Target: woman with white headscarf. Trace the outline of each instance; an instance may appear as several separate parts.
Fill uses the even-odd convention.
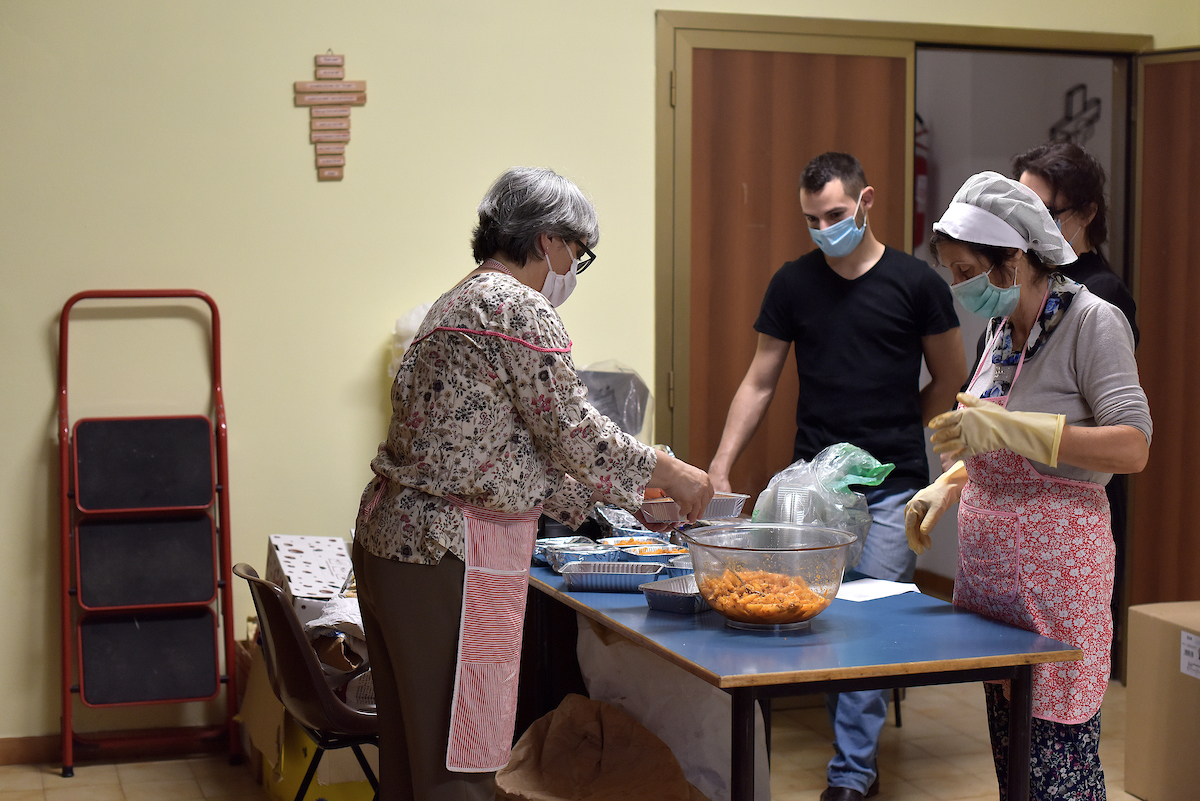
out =
[[[954,296],[971,312],[989,318],[986,349],[957,409],[932,419],[934,451],[962,459],[912,499],[906,509],[906,533],[917,554],[930,545],[929,533],[944,511],[959,500],[959,565],[953,603],[982,614],[1071,644],[1085,653],[1083,661],[1034,666],[1031,798],[1104,799],[1106,790],[1099,760],[1099,710],[1109,678],[1114,550],[1105,485],[1113,473],[1137,473],[1146,465],[1152,429],[1147,400],[1139,384],[1131,329],[1121,311],[1054,270],[1077,259],[1038,196],[1025,186],[991,171],[968,178],[935,228],[929,246],[938,263],[951,270]],[[1008,704],[1002,684],[986,684],[985,689],[993,749],[1002,799],[1006,797]]]

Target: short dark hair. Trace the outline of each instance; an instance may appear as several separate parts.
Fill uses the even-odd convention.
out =
[[[1007,263],[1019,250],[1018,248],[983,244],[961,240],[935,230],[930,237],[928,247],[935,261],[940,264],[938,251],[941,246],[952,243],[961,244],[985,262],[991,269]],[[1023,251],[1027,261],[1038,275],[1045,277],[1056,271],[1057,267],[1044,262],[1034,250]]]
[[[845,153],[830,151],[817,156],[804,169],[800,177],[800,190],[812,194],[819,193],[831,180],[840,179],[848,195],[856,196],[868,185],[862,166],[854,156]]]
[[[1093,203],[1096,207],[1096,213],[1086,229],[1088,242],[1097,249],[1108,240],[1107,207],[1105,196],[1106,175],[1103,167],[1095,157],[1078,145],[1070,142],[1050,142],[1035,147],[1014,157],[1012,164],[1013,178],[1018,180],[1025,171],[1044,179],[1056,195],[1063,194],[1071,209],[1084,210]]]

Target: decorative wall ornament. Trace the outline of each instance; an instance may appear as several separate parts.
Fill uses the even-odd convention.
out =
[[[308,107],[310,111],[310,141],[315,145],[317,176],[319,181],[340,181],[344,178],[345,149],[350,139],[350,113],[352,107],[366,105],[366,81],[345,80],[344,56],[328,53],[315,56],[315,80],[294,82],[294,102],[297,107]]]
[[[1064,100],[1064,116],[1050,127],[1050,140],[1071,142],[1081,146],[1093,136],[1096,124],[1101,117],[1101,99],[1097,97],[1088,98],[1086,84],[1080,83],[1067,90]]]

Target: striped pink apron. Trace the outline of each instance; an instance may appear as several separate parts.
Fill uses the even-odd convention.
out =
[[[464,514],[466,565],[463,594],[463,603],[446,760],[446,769],[457,772],[491,772],[507,766],[514,734],[523,625],[529,569],[541,506],[521,514],[502,513],[476,507],[451,498]]]
[[[1039,474],[1028,460],[1008,449],[982,453],[964,460],[969,479],[963,490],[959,510],[959,563],[953,598],[954,604],[997,620],[1068,643],[1085,652],[1083,661],[1034,665],[1033,717],[1072,725],[1087,721],[1099,710],[1109,679],[1112,630],[1110,602],[1113,590],[1115,553],[1107,495],[1102,485]],[[1015,384],[1025,357],[1023,350],[1013,380]],[[1008,395],[990,399],[1006,407]],[[983,368],[982,361],[971,383],[972,387]]]

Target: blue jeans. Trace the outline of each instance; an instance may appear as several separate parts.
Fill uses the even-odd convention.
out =
[[[886,719],[890,689],[826,694],[826,706],[834,731],[835,756],[827,766],[828,786],[851,788],[865,794],[877,775],[876,759],[880,732]],[[855,569],[846,571],[844,582],[866,577],[905,582],[912,582],[917,556],[909,547],[904,531],[904,507],[925,482],[902,480],[864,491],[873,520],[860,560]]]

